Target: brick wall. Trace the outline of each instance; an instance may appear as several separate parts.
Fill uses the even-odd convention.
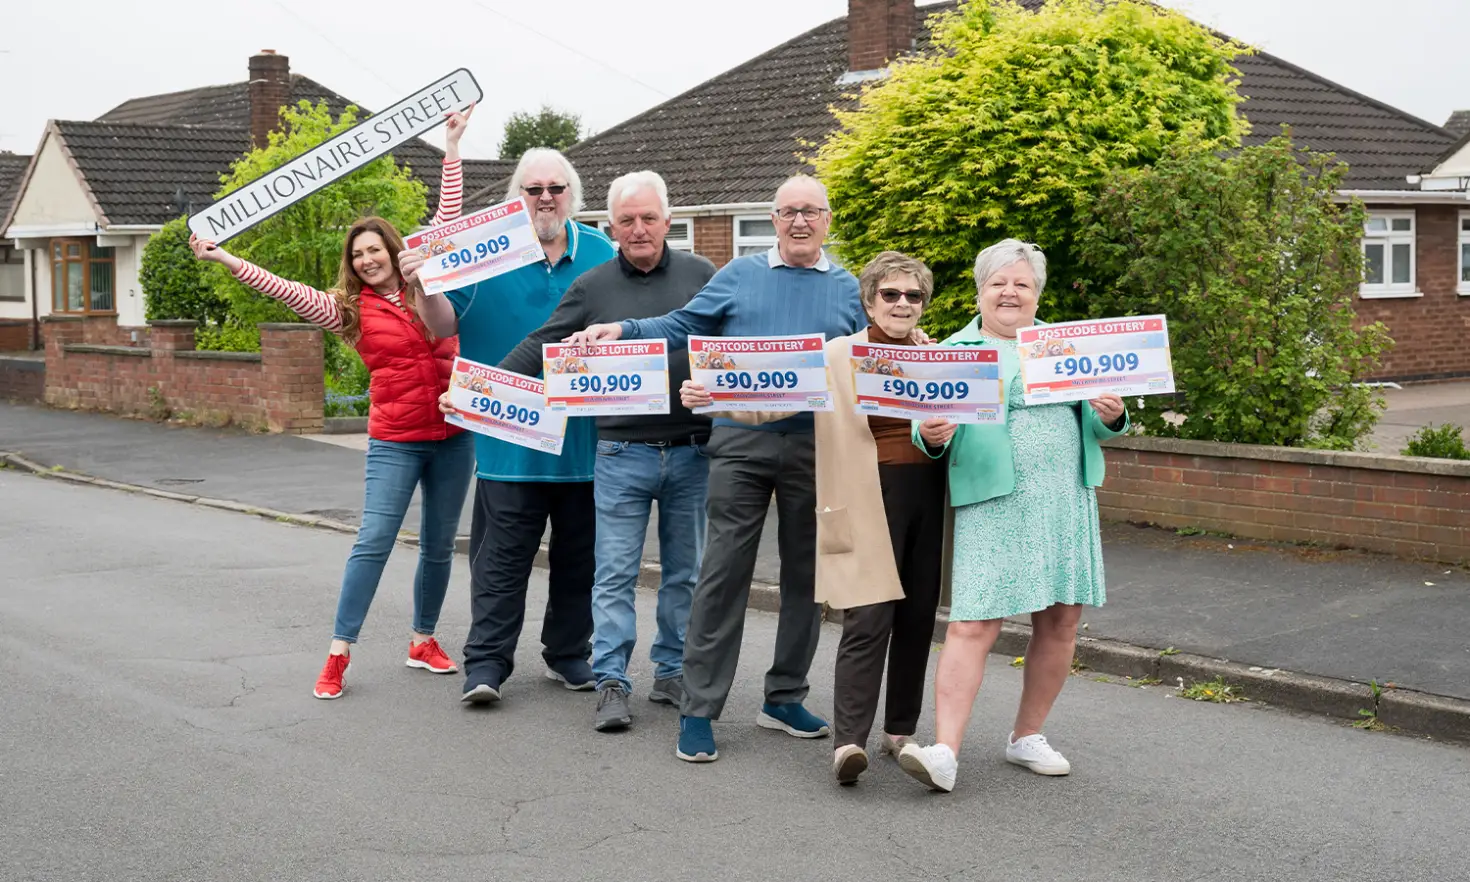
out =
[[[729,216],[694,217],[694,251],[708,259],[721,268],[733,258],[733,218]]]
[[[1133,437],[1124,437],[1108,442],[1106,484],[1097,492],[1103,518],[1173,528],[1195,527],[1258,539],[1325,544],[1453,563],[1470,561],[1470,462]]]
[[[1355,300],[1356,313],[1366,321],[1383,321],[1396,343],[1386,357],[1377,378],[1389,380],[1415,380],[1470,376],[1470,349],[1462,342],[1470,331],[1470,296],[1458,295],[1458,237],[1459,209],[1454,206],[1419,206],[1416,211],[1415,276],[1422,297]]]
[[[37,403],[44,400],[45,373],[45,361],[32,355],[22,356],[8,356],[0,353],[0,401],[15,401]]]
[[[275,432],[302,433],[320,431],[323,423],[324,380],[321,331],[310,325],[261,324],[261,353],[194,352],[194,321],[150,322],[146,346],[120,345],[131,336],[130,329],[118,330],[111,318],[48,320],[45,384],[45,402],[57,406],[159,417],[168,413],[222,426],[228,423]]]

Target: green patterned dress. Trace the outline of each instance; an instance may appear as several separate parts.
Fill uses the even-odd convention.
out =
[[[1011,494],[955,509],[950,619],[966,621],[997,619],[1042,610],[1057,603],[1101,606],[1105,601],[1104,573],[1096,495],[1082,480],[1083,449],[1077,408],[1090,406],[1085,402],[1025,406],[1021,382],[1009,382],[1007,427],[1013,450],[1017,488]],[[983,342],[1015,350],[1016,341],[986,337]]]

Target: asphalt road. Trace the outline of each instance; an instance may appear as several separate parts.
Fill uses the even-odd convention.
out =
[[[314,701],[309,690],[325,650],[340,572],[350,537],[0,470],[0,880],[681,880],[1170,880],[1453,880],[1466,878],[1470,750],[1368,731],[1254,705],[1219,706],[1184,701],[1162,686],[1145,690],[1073,677],[1047,730],[1075,767],[1070,778],[1044,779],[1003,763],[1000,749],[1016,699],[1020,674],[997,660],[977,706],[954,794],[930,794],[882,761],[852,790],[829,780],[830,743],[800,741],[753,726],[775,617],[750,613],[741,675],[718,733],[722,760],[691,766],[673,758],[674,713],[641,700],[649,683],[646,657],[636,665],[635,728],[617,736],[591,731],[594,696],[567,692],[542,678],[535,636],[545,583],[538,572],[517,671],[500,706],[476,712],[457,703],[460,681],[403,667],[413,557],[405,548],[391,562],[341,701]],[[467,626],[466,574],[458,566],[440,632],[453,655]],[[810,707],[829,712],[835,630],[827,628],[816,661]],[[646,646],[652,603],[640,597]]]

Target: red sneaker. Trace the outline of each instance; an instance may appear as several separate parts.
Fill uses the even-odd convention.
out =
[[[421,643],[411,644],[406,666],[416,668],[421,668],[437,674],[447,674],[456,672],[458,668],[442,649],[433,637]]]
[[[350,667],[350,655],[345,654],[339,655],[334,654],[329,656],[316,684],[313,693],[316,698],[329,700],[341,697],[343,690],[343,682],[345,674]]]

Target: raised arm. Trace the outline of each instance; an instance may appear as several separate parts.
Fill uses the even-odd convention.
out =
[[[545,323],[517,345],[497,366],[501,369],[533,377],[541,374],[543,367],[542,344],[559,342],[572,333],[586,327],[586,287],[579,278],[569,286],[555,310]]]
[[[463,179],[459,143],[474,109],[473,104],[463,112],[453,112],[446,114],[446,147],[441,178],[439,205],[432,222],[434,226],[458,219],[462,213]]]
[[[265,295],[281,302],[304,319],[330,332],[339,333],[343,327],[343,318],[335,298],[328,293],[297,282],[284,279],[256,265],[230,254],[212,241],[191,235],[190,245],[197,258],[223,264],[236,279]]]

